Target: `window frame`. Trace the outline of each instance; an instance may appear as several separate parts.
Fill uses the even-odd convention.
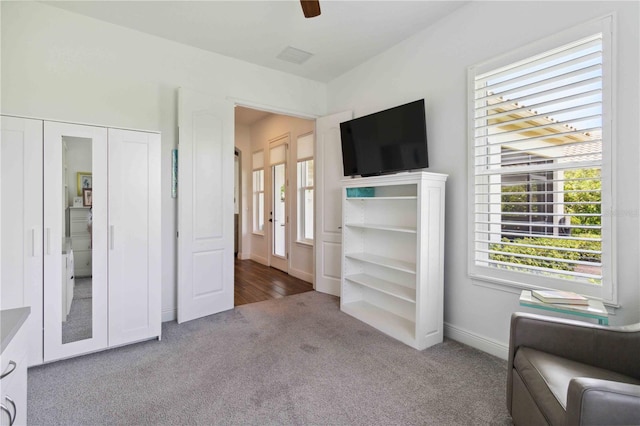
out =
[[[509,291],[524,289],[553,289],[574,291],[585,296],[599,299],[610,305],[618,305],[615,250],[616,228],[613,195],[615,191],[615,127],[615,58],[616,46],[614,32],[615,16],[611,14],[564,31],[468,68],[467,79],[468,173],[468,263],[468,274],[473,284],[482,285]],[[538,276],[531,274],[476,265],[475,192],[475,162],[474,158],[475,146],[475,77],[490,71],[495,70],[561,47],[597,33],[602,33],[602,163],[601,167],[602,197],[601,205],[602,219],[602,285],[597,286],[560,279]]]
[[[309,157],[302,159],[298,159],[296,165],[297,205],[297,225],[296,242],[302,244],[313,245],[316,238],[307,238],[305,234],[306,217],[305,198],[305,191],[309,189],[313,191],[313,203],[315,206],[315,175],[314,178],[314,185],[310,185],[302,186],[300,180],[300,164],[311,161],[315,168],[315,162],[313,157]],[[315,217],[315,209],[313,205],[311,209],[312,220],[311,229],[315,231],[314,227]]]

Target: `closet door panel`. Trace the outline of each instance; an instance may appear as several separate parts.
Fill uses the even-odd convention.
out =
[[[44,361],[50,361],[107,348],[107,132],[105,128],[52,122],[44,122]],[[91,228],[90,273],[81,279],[76,278],[71,286],[62,280],[69,275],[62,270],[63,265],[77,270],[81,265],[76,266],[73,262],[62,262],[64,256],[69,256],[72,246],[71,241],[74,237],[66,226],[69,207],[75,195],[85,194],[85,200],[91,204],[91,216],[87,209],[86,226]],[[69,316],[62,312],[63,297],[71,301]],[[90,194],[82,189],[90,190]]]
[[[42,120],[36,120],[2,116],[1,121],[0,150],[1,190],[2,197],[1,210],[1,266],[0,309],[8,309],[26,306],[31,306],[31,314],[28,320],[29,352],[29,366],[42,363],[42,280],[43,276],[42,257],[42,177],[43,155],[42,148],[43,124]]]
[[[160,335],[161,315],[160,257],[161,249],[160,228],[160,134],[109,129],[109,345],[114,346],[154,337]]]

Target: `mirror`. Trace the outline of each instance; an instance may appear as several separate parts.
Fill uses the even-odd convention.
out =
[[[62,137],[62,176],[63,188],[61,188],[63,212],[62,269],[62,340],[63,344],[92,338],[93,331],[92,316],[93,301],[92,266],[92,242],[93,238],[92,219],[92,140],[87,138]]]

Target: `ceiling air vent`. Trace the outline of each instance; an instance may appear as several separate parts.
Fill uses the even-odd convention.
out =
[[[277,57],[277,58],[285,61],[297,64],[301,64],[307,61],[314,54],[289,46],[288,45]]]

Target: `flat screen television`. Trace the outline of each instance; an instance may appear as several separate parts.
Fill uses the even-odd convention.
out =
[[[348,121],[340,123],[344,176],[371,176],[424,168],[428,167],[426,124],[424,99],[416,101]]]

